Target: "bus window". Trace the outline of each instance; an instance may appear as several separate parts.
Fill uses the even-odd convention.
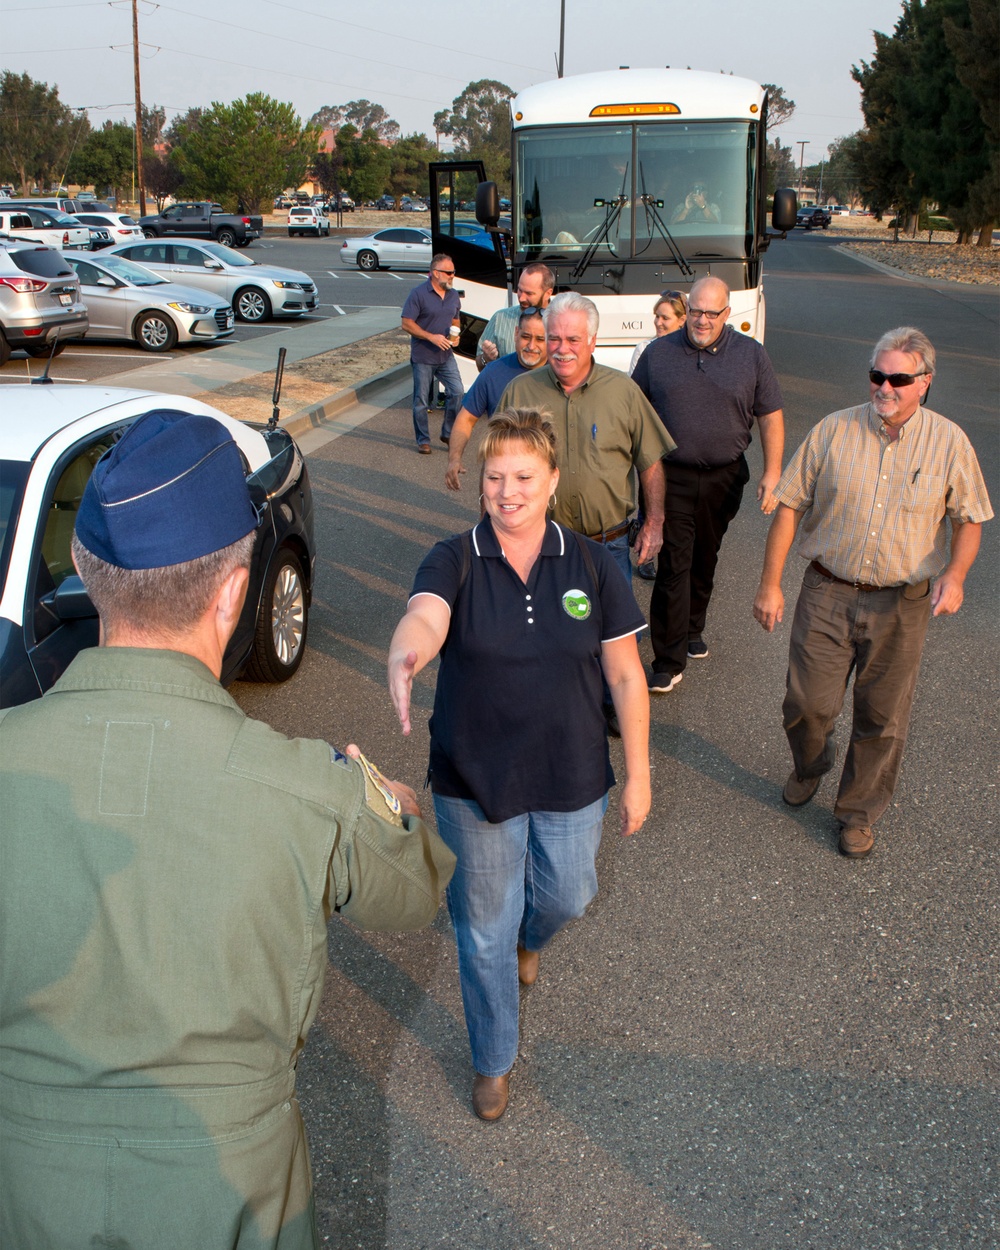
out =
[[[518,170],[516,182],[520,192],[516,215],[517,249],[528,253],[557,252],[571,255],[585,250],[595,239],[599,240],[599,254],[616,256],[629,253],[632,228],[632,126],[581,126],[521,131],[518,135]]]
[[[639,203],[636,215],[636,254],[649,259],[667,250],[655,222],[654,207],[685,254],[709,253],[727,256],[744,256],[747,235],[753,232],[755,143],[753,130],[744,123],[707,122],[637,127],[636,183]]]

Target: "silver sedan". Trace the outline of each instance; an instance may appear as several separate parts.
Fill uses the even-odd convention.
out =
[[[150,270],[106,251],[100,258],[83,258],[76,254],[64,254],[65,260],[76,272],[80,280],[82,301],[87,306],[91,335],[95,337],[123,338],[150,352],[168,352],[179,343],[211,341],[231,336],[234,328],[233,310],[226,301],[204,291],[166,281]]]
[[[301,271],[257,263],[242,253],[215,242],[190,239],[173,238],[122,244],[111,249],[104,255],[119,255],[142,265],[168,280],[207,291],[231,304],[238,319],[247,322],[259,322],[271,317],[298,317],[315,308],[317,301],[317,289],[310,276]]]
[[[396,227],[383,229],[369,236],[343,239],[339,257],[344,264],[356,264],[362,270],[375,271],[381,268],[429,270],[432,254],[431,231],[422,228]]]

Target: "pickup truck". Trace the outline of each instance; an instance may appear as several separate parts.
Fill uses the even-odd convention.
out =
[[[180,202],[169,207],[161,213],[140,218],[138,224],[147,238],[178,236],[193,238],[211,238],[226,246],[244,247],[263,234],[263,220],[261,216],[224,213],[220,205],[208,202]]]

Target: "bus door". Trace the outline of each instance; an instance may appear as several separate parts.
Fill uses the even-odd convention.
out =
[[[478,184],[487,180],[483,161],[462,161],[433,163],[429,166],[431,230],[434,254],[445,253],[453,259],[456,272],[455,288],[462,294],[461,332],[456,354],[471,359],[475,357],[481,332],[494,312],[508,303],[508,265],[500,235],[487,230],[476,221],[475,201]]]

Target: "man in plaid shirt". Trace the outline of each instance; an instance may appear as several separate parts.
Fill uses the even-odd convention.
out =
[[[833,812],[841,824],[839,850],[853,859],[868,855],[875,841],[872,827],[889,804],[897,780],[929,617],[954,613],[962,605],[964,581],[979,549],[981,524],[993,515],[978,461],[966,435],[958,426],[922,405],[935,371],[935,350],[924,334],[910,326],[885,333],[876,345],[870,362],[870,402],[831,414],[815,425],[788,465],[774,493],[778,503],[767,542],[764,566],[753,609],[755,618],[769,633],[783,617],[782,568],[798,532],[800,555],[808,562],[793,619],[783,722],[795,765],[783,789],[784,801],[795,808],[808,802],[835,761],[834,727],[853,671],[853,728]],[[952,525],[949,553],[946,520]]]

